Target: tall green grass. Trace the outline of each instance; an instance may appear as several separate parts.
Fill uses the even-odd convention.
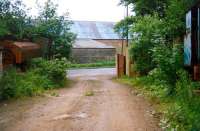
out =
[[[26,96],[34,96],[42,94],[45,90],[48,90],[58,88],[65,86],[66,80],[66,67],[65,62],[64,62],[60,60],[53,60],[49,61],[42,59],[37,59],[33,61],[32,60],[31,67],[27,72],[21,73],[23,72],[18,72],[13,68],[6,71],[4,73],[0,79],[0,100],[6,100],[12,98],[18,98]]]
[[[169,95],[170,85],[162,81],[157,81],[153,80],[150,76],[139,77],[133,78],[123,77],[125,78],[118,79],[118,81],[129,85],[140,92],[141,93],[149,99],[155,107],[157,111],[157,112],[162,114],[160,124],[161,128],[165,131],[199,131],[200,129],[200,94],[192,92],[195,90],[200,88],[200,83],[198,82],[192,82],[187,73],[183,71],[179,71],[177,75],[178,75],[178,79],[176,83],[175,84],[176,86],[174,87],[176,91],[173,95]]]

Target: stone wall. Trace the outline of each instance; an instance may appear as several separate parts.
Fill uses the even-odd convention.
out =
[[[99,61],[114,60],[115,58],[116,53],[116,49],[114,48],[73,48],[72,51],[72,58],[75,62],[80,63],[93,63]]]

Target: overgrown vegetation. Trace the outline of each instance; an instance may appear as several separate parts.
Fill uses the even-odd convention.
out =
[[[35,26],[32,33],[36,35],[32,38],[43,37],[48,39],[47,51],[46,57],[49,59],[56,58],[60,58],[64,57],[69,58],[72,44],[74,42],[75,38],[75,34],[71,33],[70,31],[70,27],[72,23],[72,22],[68,20],[68,12],[67,12],[61,16],[58,16],[57,12],[57,8],[58,6],[54,4],[52,0],[48,0],[46,1],[44,6],[40,7],[40,11],[39,15],[36,19]]]
[[[9,69],[5,71],[0,79],[0,100],[12,98],[16,98],[26,96],[32,96],[40,94],[45,90],[47,90],[64,86],[66,81],[66,71],[67,65],[66,59],[61,58],[69,58],[72,45],[75,38],[74,34],[70,32],[70,26],[72,22],[68,20],[68,12],[60,16],[57,13],[57,5],[51,0],[46,1],[43,6],[38,7],[39,11],[38,16],[34,17],[28,15],[28,10],[21,0],[0,0],[0,40],[27,41],[35,42],[39,39],[44,39],[46,42],[40,43],[42,46],[43,55],[43,59],[38,59],[31,61],[31,65],[27,72],[23,73],[20,72],[15,69]]]
[[[121,30],[125,30],[129,27],[130,33],[132,37],[131,45],[130,50],[130,55],[134,62],[134,70],[138,72],[141,76],[137,78],[125,80],[127,82],[139,87],[147,95],[160,101],[164,107],[161,111],[164,115],[161,121],[161,125],[164,130],[191,131],[195,131],[200,130],[199,122],[200,122],[199,112],[200,97],[192,91],[199,88],[199,83],[192,82],[190,77],[188,73],[184,70],[183,59],[183,38],[185,31],[185,13],[189,8],[196,0],[164,0],[160,1],[156,0],[149,1],[139,0],[121,0],[121,4],[128,4],[133,7],[133,11],[137,14],[134,16],[132,16],[122,21],[116,25],[116,30],[119,34]],[[121,26],[128,24],[129,26]],[[132,24],[130,21],[132,18]]]
[[[57,88],[64,87],[66,83],[66,64],[65,60],[59,60],[57,59],[49,61],[41,59],[38,59],[34,60],[30,68],[27,72],[23,73],[21,73],[17,72],[14,68],[8,70],[4,72],[4,74],[0,79],[0,86],[1,84],[0,93],[0,100],[4,100],[12,98],[18,98],[26,96],[34,96],[39,95],[45,91],[46,90],[54,89]]]
[[[200,106],[200,97],[198,93],[194,93],[193,90],[197,89],[200,85],[200,83],[192,82],[189,77],[188,73],[182,70],[183,71],[179,71],[177,75],[178,75],[179,79],[176,83],[176,85],[174,88],[175,91],[173,96],[169,96],[169,91],[171,87],[167,84],[162,81],[157,80],[157,81],[152,80],[152,76],[146,76],[134,78],[130,78],[126,77],[119,79],[119,83],[120,82],[130,85],[136,89],[145,96],[147,96],[149,99],[153,104],[158,114],[162,113],[161,118],[160,125],[163,130],[170,131],[174,130],[177,131],[197,131],[200,129],[199,122],[199,118],[200,114],[199,110]]]

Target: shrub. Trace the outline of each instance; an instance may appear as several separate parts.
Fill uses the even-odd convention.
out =
[[[131,29],[131,32],[133,35],[132,45],[130,49],[130,55],[135,63],[135,68],[141,75],[145,75],[149,73],[155,66],[154,62],[151,60],[153,59],[152,54],[153,53],[152,50],[155,46],[164,43],[161,32],[162,32],[162,21],[158,19],[156,15],[154,16],[150,16],[138,17],[136,20],[136,21]]]
[[[43,76],[45,76],[50,79],[53,83],[59,86],[63,86],[64,83],[66,79],[66,71],[67,65],[69,62],[65,59],[60,59],[62,60],[57,59],[51,60],[50,61],[42,59],[35,59],[32,63],[32,67],[36,73],[38,73]]]
[[[40,75],[33,71],[32,70],[25,73],[16,73],[18,72],[14,69],[10,69],[10,70],[3,73],[5,74],[1,77],[0,82],[1,87],[0,88],[0,100],[3,100],[13,98],[17,98],[25,96],[34,96],[40,94],[45,90],[48,89],[52,89],[55,85],[54,83],[45,76]]]
[[[3,76],[0,79],[0,100],[4,99],[8,99],[14,97],[15,95],[15,94],[17,87],[19,79],[19,77],[14,69],[10,69],[9,71],[5,72]]]
[[[41,59],[36,59],[32,64],[32,66],[27,72],[23,73],[17,73],[16,69],[11,69],[7,71],[5,71],[3,75],[0,79],[0,100],[3,100],[13,98],[17,98],[25,96],[33,96],[41,94],[43,91],[51,89],[58,87],[63,87],[65,83],[66,77],[65,64],[65,60],[57,60],[48,61]]]
[[[182,69],[183,67],[182,59],[183,60],[182,54],[183,56],[181,49],[182,49],[182,45],[177,44],[172,47],[165,45],[159,46],[155,46],[152,50],[153,52],[152,57],[153,55],[153,60],[156,65],[156,68],[149,73],[149,76],[152,77],[152,78],[155,83],[167,85],[166,87],[168,88],[168,94],[173,95],[171,94],[175,94],[175,89],[176,83],[178,79],[178,74],[177,76],[178,71]]]

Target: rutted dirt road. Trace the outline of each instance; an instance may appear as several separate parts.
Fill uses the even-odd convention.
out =
[[[140,96],[134,95],[134,91],[131,91],[131,89],[124,85],[113,82],[112,78],[113,78],[115,70],[113,69],[100,69],[96,70],[73,70],[69,72],[69,77],[75,81],[71,88],[62,89],[58,91],[59,97],[54,97],[52,96],[32,99],[23,101],[21,100],[13,102],[2,103],[0,109],[0,131],[160,131],[157,125],[157,121],[153,117],[150,112],[153,110],[147,102]],[[86,96],[87,92],[92,92],[91,96]]]

